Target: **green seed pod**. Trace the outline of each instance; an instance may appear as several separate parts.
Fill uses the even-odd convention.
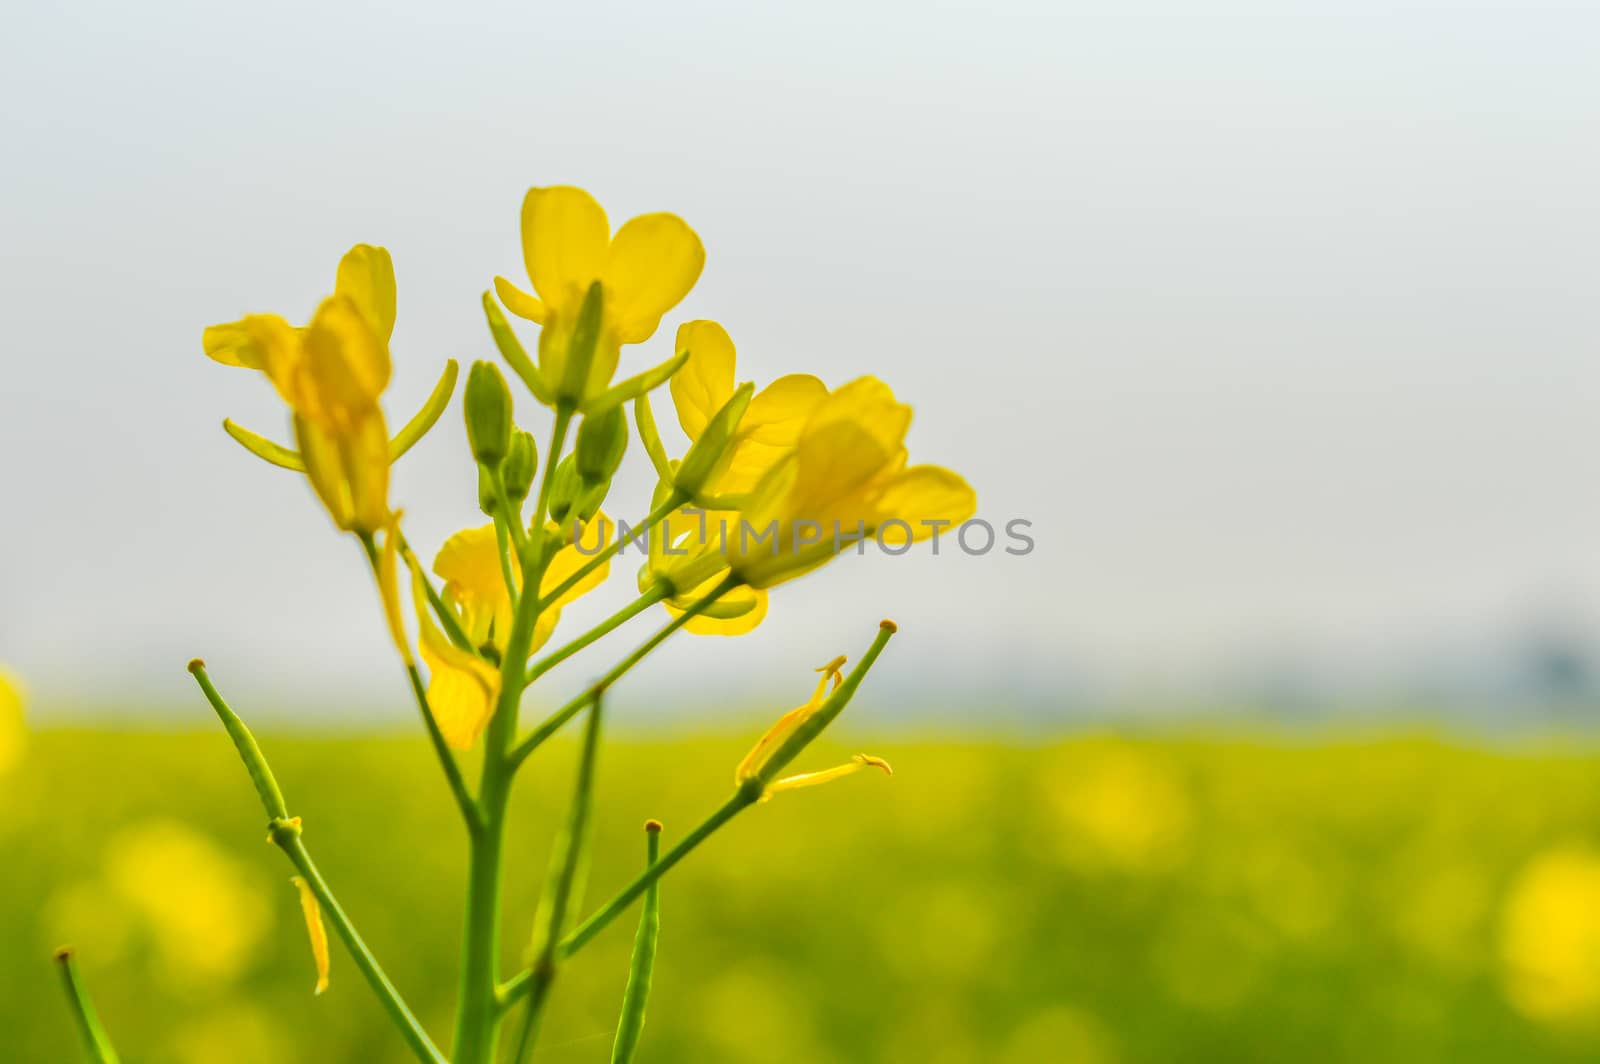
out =
[[[509,449],[501,470],[507,493],[513,506],[519,507],[528,495],[536,471],[538,451],[537,444],[532,434],[521,430],[515,430],[512,435]]]
[[[578,473],[585,483],[591,486],[610,479],[618,469],[626,450],[629,435],[626,416],[621,406],[614,406],[604,412],[585,416],[578,431],[575,453]]]
[[[503,461],[509,449],[512,426],[512,399],[506,383],[498,368],[486,361],[478,361],[472,366],[466,383],[464,405],[466,429],[473,456],[479,463],[494,468]]]

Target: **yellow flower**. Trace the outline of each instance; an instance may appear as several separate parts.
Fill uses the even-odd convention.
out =
[[[822,709],[831,684],[834,692],[843,684],[842,668],[847,658],[840,656],[816,670],[822,674],[808,702],[784,714],[761,738],[735,769],[735,786],[741,786],[750,780],[761,779],[772,757],[779,752],[785,741]],[[870,767],[878,768],[888,775],[893,775],[890,764],[881,758],[866,754],[855,754],[849,762],[824,770],[794,775],[767,782],[762,791],[762,801],[769,800],[774,793],[824,784]]]
[[[203,335],[203,348],[215,361],[263,371],[291,409],[297,445],[314,488],[340,529],[371,533],[385,526],[388,519],[389,438],[379,398],[389,382],[391,368],[388,345],[395,318],[395,288],[391,262],[387,250],[358,244],[340,262],[334,295],[323,301],[307,327],[298,330],[276,315],[249,315],[237,322],[208,328]]]
[[[628,221],[613,235],[604,209],[586,192],[568,185],[529,189],[523,205],[521,225],[524,259],[536,296],[521,291],[503,276],[495,279],[496,293],[512,313],[541,325],[538,366],[547,384],[561,397],[579,404],[606,389],[615,371],[622,344],[638,344],[652,337],[663,315],[683,299],[697,281],[704,264],[704,249],[698,236],[677,216],[666,213],[645,214]],[[602,294],[600,331],[587,373],[582,380],[568,381],[568,350],[589,288],[598,283]]]
[[[763,589],[793,578],[828,561],[844,547],[874,535],[885,548],[900,549],[930,536],[945,523],[956,526],[976,512],[976,494],[958,474],[939,466],[908,466],[904,439],[911,420],[911,408],[897,402],[887,384],[865,376],[826,395],[811,412],[792,447],[764,473],[741,508],[745,524],[728,542],[730,568],[751,586]]]
[[[420,626],[419,651],[429,671],[428,701],[442,734],[455,749],[469,749],[488,722],[500,690],[500,671],[474,652],[453,645],[432,617],[421,572],[413,571],[413,596]],[[494,525],[464,529],[447,539],[434,559],[433,571],[445,581],[441,594],[475,647],[495,646],[502,651],[513,620],[513,601],[505,586]],[[541,594],[548,596],[592,558],[609,537],[612,522],[601,513],[579,531],[579,540],[563,547],[552,557],[541,582]],[[561,608],[597,587],[609,573],[609,561],[602,564],[540,612],[529,650],[543,647],[559,623]],[[522,571],[514,556],[509,560],[514,579],[521,583]]]
[[[792,450],[812,413],[828,395],[827,387],[815,376],[794,373],[778,379],[752,397],[715,468],[703,487],[705,497],[738,496],[750,492],[768,471]],[[680,325],[676,339],[676,353],[689,355],[687,363],[671,378],[670,389],[681,427],[691,442],[698,441],[713,417],[735,394],[736,349],[725,329],[715,321],[699,320]]]
[[[492,643],[503,645],[512,623],[512,599],[506,589],[495,529],[493,523],[455,533],[443,544],[435,558],[432,571],[445,581],[441,596],[457,610],[463,629],[476,646]],[[548,596],[600,551],[611,533],[611,520],[602,513],[580,528],[578,541],[560,548],[551,560],[541,581],[541,596]],[[599,586],[609,574],[609,559],[541,611],[530,648],[536,650],[547,642],[559,621],[561,608]],[[510,561],[513,577],[520,584],[523,573],[513,552]]]
[[[727,576],[728,568],[724,556],[727,541],[736,534],[740,515],[733,511],[705,511],[685,506],[663,520],[648,536],[648,559],[641,580],[641,591],[658,580],[673,588],[664,605],[674,618],[688,610],[693,603],[706,596]],[[768,613],[768,595],[766,590],[740,586],[724,594],[719,600],[687,621],[683,629],[693,634],[733,636],[745,634],[757,627]]]
[[[422,573],[413,565],[412,574],[412,595],[419,626],[418,648],[429,675],[427,693],[428,703],[440,732],[451,747],[460,750],[469,749],[490,719],[500,691],[500,671],[472,651],[455,646],[440,629],[432,616]]]

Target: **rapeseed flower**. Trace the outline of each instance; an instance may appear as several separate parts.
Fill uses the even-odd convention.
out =
[[[318,495],[339,529],[372,534],[387,524],[390,445],[386,422],[379,401],[392,373],[388,347],[397,309],[392,263],[386,249],[358,244],[340,261],[334,294],[322,302],[307,327],[296,328],[277,315],[249,315],[239,321],[206,329],[202,341],[206,353],[220,363],[259,370],[267,376],[291,410],[299,456]]]
[[[579,407],[606,389],[616,369],[622,345],[642,343],[654,334],[662,316],[686,296],[702,272],[706,253],[698,236],[681,218],[665,212],[634,217],[613,234],[606,213],[589,193],[567,185],[529,189],[522,208],[521,233],[525,263],[535,294],[525,293],[504,277],[495,277],[495,291],[510,312],[542,326],[538,346],[540,375],[559,401]],[[598,285],[599,319],[592,352],[572,350],[585,303]]]

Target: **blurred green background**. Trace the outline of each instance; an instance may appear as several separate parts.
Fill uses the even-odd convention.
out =
[[[1600,1038],[1600,757],[1528,750],[1492,752],[1425,738],[1329,743],[1234,738],[1154,739],[1105,736],[1029,745],[885,741],[861,745],[894,761],[894,778],[865,773],[829,787],[787,794],[743,814],[666,880],[661,958],[640,1060],[663,1062],[958,1062],[1595,1060]],[[30,734],[0,788],[0,837],[8,871],[0,881],[0,1023],[14,1061],[73,1060],[72,1033],[48,957],[69,939],[127,1059],[152,1062],[407,1061],[407,1055],[337,942],[331,991],[319,998],[287,862],[267,844],[254,796],[223,734],[45,730]],[[448,1037],[464,846],[434,765],[419,740],[265,735],[263,742],[328,880],[432,1031]],[[664,819],[669,840],[722,800],[749,735],[609,744],[602,755],[595,857],[584,909],[593,908],[639,867],[645,818]],[[633,934],[630,912],[562,971],[541,1046],[546,1061],[605,1061]],[[556,742],[529,764],[514,825],[506,948],[516,957],[525,944],[556,813],[570,784],[575,746]],[[839,748],[812,751],[806,763],[828,764]]]

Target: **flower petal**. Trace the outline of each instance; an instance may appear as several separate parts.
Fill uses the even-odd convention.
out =
[[[428,701],[438,727],[449,745],[458,750],[468,750],[491,718],[500,688],[500,673],[476,655],[453,645],[432,620],[420,570],[412,569],[412,593],[419,626],[419,651],[429,671]]]
[[[541,597],[547,596],[596,557],[610,541],[614,523],[601,511],[580,529],[576,541],[558,550],[547,567],[540,588]],[[610,563],[608,559],[553,602],[544,613],[548,613],[574,601],[600,585],[609,575]]]
[[[828,395],[827,387],[815,376],[796,374],[780,378],[754,396],[742,419],[725,466],[708,488],[712,493],[740,495],[751,491],[767,472],[793,450],[811,416]]]
[[[799,774],[777,780],[768,785],[763,798],[779,792],[820,785],[851,775],[867,767],[875,767],[892,776],[894,771],[886,760],[872,755],[855,754],[849,762],[826,770]]]
[[[976,513],[976,495],[970,485],[956,473],[944,467],[926,465],[908,468],[894,475],[873,501],[873,514],[868,523],[878,528],[880,544],[892,550],[927,539],[938,528],[958,526]],[[897,524],[884,528],[884,522],[903,521],[910,529],[910,533]]]
[[[406,665],[411,666],[414,662],[403,618],[398,581],[398,552],[400,511],[394,511],[384,533],[384,539],[377,572],[377,580],[386,620],[393,640]]]
[[[588,192],[568,185],[529,189],[524,201],[521,221],[524,256],[530,279],[549,313],[574,318],[591,283],[600,279],[605,266],[610,234],[609,222],[603,209]]]
[[[689,361],[671,378],[669,387],[683,431],[691,441],[697,440],[710,420],[734,394],[736,353],[735,346],[723,326],[711,320],[695,320],[683,324],[678,329],[675,345],[676,353],[689,353]]]
[[[387,343],[391,337],[396,317],[396,287],[391,256],[386,248],[364,244],[356,244],[342,258],[337,268],[335,293],[348,299],[358,308],[376,336]]]
[[[548,320],[548,311],[544,304],[534,296],[522,291],[504,277],[496,276],[494,280],[496,294],[508,310],[515,315],[542,325]]]
[[[202,333],[203,350],[207,356],[222,364],[260,370],[265,369],[265,354],[252,338],[250,330],[243,321],[208,326]]]
[[[768,593],[764,590],[740,586],[727,594],[717,603],[718,607],[737,607],[742,605],[748,608],[735,613],[732,609],[720,611],[727,615],[719,616],[703,613],[689,620],[684,627],[687,632],[698,635],[735,636],[749,633],[761,624],[768,612]],[[676,618],[685,611],[670,601],[664,603],[669,613]],[[714,580],[721,581],[723,574],[719,574]]]
[[[624,224],[612,240],[603,278],[608,301],[607,314],[615,323],[620,343],[640,343],[654,334],[662,315],[680,302],[694,286],[702,271],[706,254],[699,237],[681,218],[665,212],[639,216]]]
[[[298,888],[300,902],[317,971],[317,981],[314,991],[315,996],[322,994],[329,986],[330,955],[327,934],[321,915],[319,902],[306,880],[299,876],[293,876],[290,881]]]
[[[391,366],[387,343],[373,330],[360,308],[350,299],[337,295],[323,301],[303,337],[303,357],[299,371],[303,376],[300,412],[314,418],[336,420],[374,404],[389,382]]]
[[[501,568],[499,539],[494,524],[458,531],[442,545],[433,562],[433,571],[446,581],[443,591],[446,598],[459,608],[463,627],[473,641],[480,645],[493,637],[503,644],[511,623],[512,603]],[[510,561],[514,579],[520,580],[520,565],[513,552]]]

